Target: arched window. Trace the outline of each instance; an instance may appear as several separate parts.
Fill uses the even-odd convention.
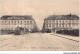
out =
[[[22,20],[21,23],[22,25]]]
[[[57,22],[58,24],[58,19]]]
[[[50,29],[51,28],[51,24],[49,24]]]
[[[12,22],[13,24],[13,21]]]
[[[67,23],[66,26],[67,28]]]
[[[32,24],[32,21],[29,22]]]
[[[5,22],[6,24],[6,21]]]
[[[56,23],[56,27],[58,27],[58,23]]]
[[[27,22],[25,21],[24,21],[25,23]]]
[[[48,23],[48,20],[45,22]]]
[[[5,20],[5,24],[6,26],[6,22]]]
[[[4,23],[4,21],[1,22]]]
[[[60,22],[61,24],[61,19]]]
[[[29,21],[26,22],[29,23]]]
[[[16,24],[16,21],[15,22]]]
[[[9,23],[10,25],[10,20]]]
[[[62,27],[64,27],[64,23],[63,22]]]
[[[59,27],[61,27],[61,24],[59,24]]]
[[[64,24],[64,19],[63,22]]]
[[[46,24],[46,25],[48,29],[48,24]]]
[[[4,23],[4,21],[2,21],[2,26]]]
[[[19,21],[18,22],[19,24]]]
[[[14,25],[16,25],[16,21],[14,21]]]

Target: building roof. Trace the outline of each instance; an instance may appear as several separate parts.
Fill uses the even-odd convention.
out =
[[[7,16],[3,16],[2,15],[1,20],[32,20],[33,19],[31,15],[27,15],[23,16],[14,15],[10,16],[11,15],[5,15]]]
[[[44,19],[46,20],[79,20],[79,17],[75,15],[51,15],[48,17]]]

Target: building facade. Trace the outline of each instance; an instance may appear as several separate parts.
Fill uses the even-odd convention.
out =
[[[43,25],[44,30],[48,30],[48,29],[52,31],[50,32],[55,32],[61,30],[68,30],[79,29],[79,17],[75,15],[70,15],[72,14],[68,15],[52,15],[44,19],[44,27]]]
[[[32,16],[27,15],[25,16],[2,16],[1,19],[0,24],[1,22],[0,29],[3,30],[14,30],[18,27],[26,28],[30,31],[36,27],[37,29],[37,26],[33,18],[32,17]]]

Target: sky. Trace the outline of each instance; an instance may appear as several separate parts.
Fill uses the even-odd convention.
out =
[[[1,8],[0,13],[1,11],[0,16],[5,15],[32,15],[32,16],[34,19],[38,27],[38,28],[42,29],[43,23],[45,18],[46,18],[50,15],[55,15],[53,14],[58,15],[66,15],[71,13],[72,14],[78,15],[79,17],[79,0],[32,0],[34,1],[28,0],[4,0],[0,1],[1,6],[0,10]]]

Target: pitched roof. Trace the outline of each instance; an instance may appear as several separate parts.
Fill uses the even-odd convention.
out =
[[[32,16],[28,15],[22,16],[15,15],[9,16],[11,15],[5,15],[7,16],[3,16],[2,15],[1,20],[32,20],[33,19]]]
[[[48,17],[44,19],[46,20],[79,20],[79,17],[75,15],[51,15]]]

